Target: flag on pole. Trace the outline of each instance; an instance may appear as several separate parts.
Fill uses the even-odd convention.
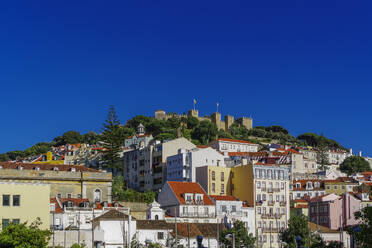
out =
[[[216,103],[217,107],[219,107],[219,102]]]
[[[194,102],[195,105],[197,102],[197,100],[196,99],[193,100]]]

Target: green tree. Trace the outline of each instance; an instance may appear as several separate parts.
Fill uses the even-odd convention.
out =
[[[26,155],[24,151],[17,150],[15,151],[11,151],[6,153],[7,155],[10,159],[11,160],[16,160],[22,158],[24,158]]]
[[[6,154],[0,154],[0,162],[5,162],[10,160],[10,157]]]
[[[86,246],[84,243],[80,245],[76,243],[72,245],[71,248],[85,248]]]
[[[94,132],[92,131],[90,132],[89,132],[83,135],[83,143],[92,145],[93,144],[97,144],[99,140],[100,136]]]
[[[157,140],[163,141],[165,140],[169,140],[177,138],[177,135],[173,133],[161,133],[154,138]]]
[[[296,237],[300,237],[301,239],[302,246],[308,245],[306,246],[309,247],[310,241],[310,230],[309,230],[307,217],[303,215],[295,215],[290,217],[288,224],[288,228],[281,231],[280,233],[280,237],[281,241],[286,243],[285,247],[290,248],[296,248]]]
[[[75,131],[66,131],[62,136],[58,136],[54,138],[54,142],[56,142],[56,146],[58,146],[68,144],[76,144],[81,143],[84,141],[84,137],[79,132]]]
[[[121,197],[123,197],[125,190],[124,180],[122,176],[118,175],[113,178],[112,187],[112,194],[114,199],[117,200],[121,200]]]
[[[103,142],[103,147],[104,147],[102,159],[105,165],[110,168],[117,168],[115,169],[121,168],[120,157],[119,153],[120,153],[123,142],[123,135],[122,130],[120,127],[120,122],[117,116],[115,111],[114,106],[110,106],[108,116],[103,126],[101,135],[101,139]]]
[[[196,117],[190,116],[188,116],[187,119],[187,128],[189,129],[193,129],[199,125],[199,121]]]
[[[204,120],[200,122],[199,125],[194,128],[191,135],[192,139],[198,140],[201,144],[205,145],[215,139],[218,132],[217,125],[207,120]]]
[[[328,157],[328,150],[325,144],[323,143],[321,143],[317,148],[317,155],[316,159],[318,164],[320,168],[320,170],[324,171],[324,170],[328,169],[329,162]]]
[[[255,239],[252,234],[248,234],[247,230],[245,227],[244,223],[240,221],[235,221],[233,227],[233,228],[222,231],[220,238],[220,242],[227,246],[232,246],[232,239],[228,238],[225,237],[229,236],[234,235],[235,241],[235,247],[247,247],[247,248],[251,247],[253,248],[255,243]]]
[[[237,139],[247,139],[249,135],[249,131],[246,127],[236,123],[234,123],[234,124],[230,126],[229,131],[232,137],[236,138]]]
[[[17,224],[11,224],[3,229],[0,235],[0,248],[46,248],[51,235],[51,232],[48,230],[42,230],[39,228],[41,224],[40,219],[36,220],[29,225],[27,223]]]
[[[360,172],[369,171],[370,170],[370,166],[368,162],[363,157],[357,156],[353,156],[346,158],[341,164],[339,168],[340,171],[347,174],[347,175],[351,175],[351,174]]]
[[[361,224],[357,227],[350,229],[349,232],[355,239],[358,245],[358,247],[368,248],[372,248],[371,236],[372,232],[372,207],[365,207],[360,211],[356,212],[355,215],[356,219],[361,221]]]

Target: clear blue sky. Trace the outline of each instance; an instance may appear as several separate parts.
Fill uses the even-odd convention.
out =
[[[105,118],[109,105],[114,104],[122,122],[137,114],[151,115],[158,108],[174,112],[183,112],[192,108],[192,98],[198,99],[198,108],[202,115],[214,112],[218,100],[222,114],[253,116],[255,125],[282,125],[295,135],[305,132],[316,132],[337,140],[344,145],[372,155],[371,109],[372,77],[372,28],[371,1],[326,1],[322,0],[286,1],[111,1],[48,1],[1,1],[0,6],[0,73],[1,91],[0,152],[26,148],[40,141],[48,141],[68,130],[76,130],[82,133],[99,130]]]

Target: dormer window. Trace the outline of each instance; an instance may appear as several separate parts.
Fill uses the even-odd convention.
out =
[[[35,167],[34,170],[39,171],[40,169],[40,167]]]
[[[54,167],[53,169],[54,171],[58,171],[59,170],[58,167]]]
[[[307,182],[306,187],[309,189],[313,188],[312,182]]]
[[[301,184],[300,183],[296,183],[296,188],[301,188]]]
[[[319,188],[320,186],[319,182],[315,182],[314,185],[315,188]]]
[[[0,169],[2,169],[4,167],[0,165]]]
[[[193,194],[188,193],[187,192],[184,196],[186,203],[186,204],[190,204],[193,203]]]
[[[71,169],[71,172],[76,172],[76,170],[73,166]]]
[[[17,170],[23,170],[23,167],[21,166],[16,167],[19,169]]]
[[[203,195],[201,194],[195,194],[196,202],[198,204],[203,204]]]

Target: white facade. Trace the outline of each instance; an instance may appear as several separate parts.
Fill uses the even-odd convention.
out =
[[[166,165],[167,171],[167,181],[181,181],[196,182],[196,168],[209,165],[214,166],[220,166],[225,167],[224,159],[226,158],[214,149],[209,147],[207,148],[197,148],[190,150],[180,149],[176,155],[168,157]]]
[[[161,143],[157,140],[153,145],[149,145],[141,148],[125,151],[123,155],[124,168],[123,169],[123,175],[125,183],[130,188],[142,191],[150,190],[155,191],[159,190],[166,181],[166,158],[178,154],[178,149],[193,149],[197,147],[185,138],[179,138],[173,140]]]
[[[249,142],[241,140],[237,140],[222,138],[218,139],[218,140],[211,142],[210,146],[218,151],[223,152],[257,152],[258,150],[258,144],[256,144]]]
[[[155,201],[149,205],[149,209],[147,211],[146,216],[148,220],[164,220],[164,210],[160,208],[160,204]]]
[[[161,191],[158,196],[158,201],[166,212],[169,217],[166,218],[167,221],[174,222],[172,221],[191,223],[217,223],[216,214],[216,210],[215,206],[210,198],[206,194],[199,184],[195,183],[184,183],[183,192],[174,192],[169,185],[171,183],[179,183],[177,182],[169,182],[165,183]],[[187,184],[197,184],[200,189],[200,193],[192,193],[189,189]],[[202,199],[208,199],[207,203]],[[184,199],[180,199],[181,196]]]

